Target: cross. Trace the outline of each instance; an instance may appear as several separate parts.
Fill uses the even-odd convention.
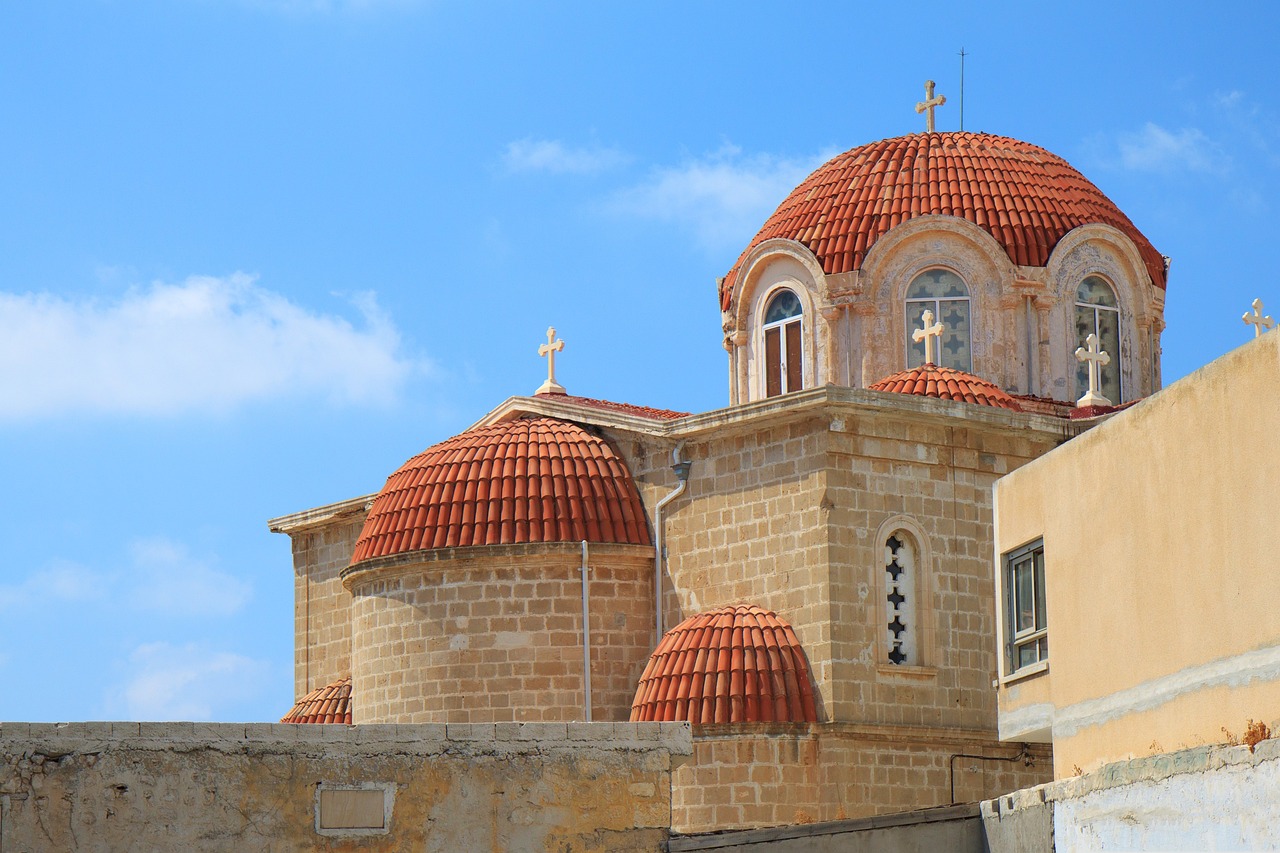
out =
[[[1261,298],[1256,298],[1252,303],[1253,312],[1242,315],[1242,320],[1247,324],[1253,325],[1255,330],[1255,337],[1259,336],[1265,331],[1267,331],[1274,327],[1275,323],[1272,317],[1262,315],[1263,304]]]
[[[932,310],[926,309],[922,315],[922,321],[924,328],[915,330],[912,335],[913,341],[917,342],[924,341],[925,347],[925,364],[936,364],[934,353],[934,338],[940,339],[945,328],[940,322],[935,324]]]
[[[927,133],[935,133],[935,126],[934,107],[946,104],[946,98],[942,95],[934,96],[935,81],[927,80],[925,84],[926,100],[916,104],[915,111],[919,114],[927,111]]]
[[[554,370],[556,352],[563,351],[565,344],[564,340],[555,340],[556,329],[549,327],[546,334],[548,342],[539,346],[538,350],[539,356],[548,358],[548,376],[545,382],[535,391],[535,395],[554,394],[566,394],[565,388],[556,382]]]
[[[1079,347],[1075,352],[1075,356],[1078,361],[1088,363],[1088,389],[1086,393],[1076,404],[1081,407],[1094,406],[1111,406],[1112,402],[1099,393],[1100,377],[1100,368],[1110,363],[1110,355],[1101,350],[1099,341],[1096,335],[1091,333],[1086,339],[1086,347]]]

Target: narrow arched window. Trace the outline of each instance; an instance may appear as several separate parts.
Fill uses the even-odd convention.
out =
[[[1078,347],[1084,347],[1089,334],[1096,334],[1101,350],[1109,355],[1109,363],[1100,366],[1100,394],[1115,403],[1123,402],[1121,383],[1122,367],[1122,354],[1120,349],[1119,316],[1118,304],[1114,291],[1106,281],[1096,276],[1085,277],[1078,290],[1075,309],[1076,343],[1072,347],[1072,353]],[[1080,362],[1077,367],[1076,378],[1076,397],[1082,396],[1088,389],[1088,363]]]
[[[886,539],[884,548],[885,634],[888,663],[895,665],[920,665],[919,641],[917,563],[919,551],[914,539],[904,530],[896,530]]]
[[[923,316],[926,310],[932,312],[935,323],[942,323],[943,330],[936,356],[939,366],[972,372],[971,337],[971,308],[968,290],[963,280],[952,271],[941,269],[933,269],[920,274],[911,282],[906,295],[906,326],[907,368],[923,365],[925,358],[924,341],[915,341],[913,335],[916,330],[924,327]]]
[[[771,397],[801,389],[803,385],[803,357],[802,334],[803,309],[799,299],[792,291],[783,289],[774,294],[766,307],[763,326],[765,358],[765,397]]]

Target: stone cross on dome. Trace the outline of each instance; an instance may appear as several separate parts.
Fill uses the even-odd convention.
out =
[[[934,323],[934,315],[931,309],[926,309],[922,315],[923,328],[915,330],[912,335],[913,341],[917,342],[924,341],[925,349],[925,364],[936,364],[935,353],[935,338],[939,341],[944,331],[944,326],[940,322]]]
[[[946,104],[946,98],[942,95],[934,96],[935,82],[928,79],[925,84],[926,100],[916,104],[915,110],[918,114],[927,112],[926,121],[927,133],[935,133],[935,124],[934,107]]]
[[[1275,323],[1271,316],[1264,316],[1262,312],[1263,306],[1263,301],[1259,298],[1255,298],[1252,303],[1253,312],[1242,315],[1242,319],[1244,323],[1252,325],[1255,331],[1255,337],[1259,336],[1265,331],[1267,331],[1274,327]]]
[[[1077,402],[1078,407],[1101,406],[1111,406],[1112,402],[1099,393],[1101,367],[1109,364],[1110,360],[1109,354],[1101,350],[1099,340],[1095,334],[1090,334],[1086,339],[1086,347],[1076,348],[1075,357],[1079,361],[1088,363],[1088,390]]]
[[[549,327],[546,334],[548,342],[539,346],[538,355],[548,358],[548,376],[545,382],[535,391],[535,395],[558,394],[567,394],[566,389],[555,381],[555,353],[563,350],[565,346],[565,341],[555,339],[556,329]]]

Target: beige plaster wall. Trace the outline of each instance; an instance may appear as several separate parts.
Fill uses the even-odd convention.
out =
[[[1049,671],[1002,685],[999,694],[1001,736],[1021,738],[1041,732],[1051,733],[1059,778],[1112,761],[1225,740],[1224,728],[1239,737],[1248,719],[1280,723],[1280,613],[1273,595],[1280,554],[1273,540],[1280,481],[1280,458],[1275,451],[1280,421],[1280,335],[1269,334],[1238,349],[997,483],[996,554],[1040,537],[1044,540]]]
[[[672,830],[684,833],[802,823],[869,816],[951,804],[954,772],[954,802],[972,802],[1050,780],[1052,761],[1047,747],[1032,747],[1024,756],[1020,748],[987,739],[962,738],[946,731],[895,730],[822,724],[758,727],[754,732],[728,726],[699,727],[693,740],[693,759],[677,768],[672,776]]]
[[[611,851],[661,850],[670,826],[670,767],[690,751],[686,724],[549,724],[381,726],[155,723],[0,724],[0,850],[68,850],[236,850]],[[318,804],[323,793],[362,787],[384,792],[383,829],[319,831],[317,817],[334,818]]]
[[[567,721],[584,719],[583,687],[581,550],[577,542],[534,545],[492,546],[422,552],[366,565],[349,576],[353,638],[353,721],[359,723]],[[653,593],[652,548],[597,544],[590,546],[590,625],[593,719],[626,721],[637,682],[652,648]]]

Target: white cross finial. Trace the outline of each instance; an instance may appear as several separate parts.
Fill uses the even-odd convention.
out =
[[[940,340],[944,330],[944,326],[940,322],[935,324],[932,310],[926,309],[922,315],[923,328],[915,330],[912,335],[913,341],[917,342],[924,341],[925,349],[925,364],[936,364],[934,348],[935,339]]]
[[[1260,336],[1264,331],[1268,331],[1275,326],[1274,318],[1262,315],[1263,303],[1260,298],[1256,298],[1252,303],[1253,313],[1246,313],[1241,317],[1244,323],[1252,325],[1255,331],[1255,337]]]
[[[935,124],[934,107],[946,104],[946,98],[942,95],[934,96],[935,81],[927,80],[925,84],[926,100],[917,103],[915,110],[918,114],[927,112],[926,122],[928,134],[935,132]]]
[[[1079,361],[1088,363],[1088,389],[1084,396],[1077,401],[1077,405],[1081,407],[1096,406],[1112,406],[1112,402],[1099,393],[1101,367],[1110,363],[1110,355],[1100,349],[1100,343],[1096,335],[1091,333],[1086,339],[1086,347],[1076,348],[1075,357]]]
[[[549,327],[547,331],[547,343],[539,346],[538,350],[539,356],[548,358],[548,376],[545,382],[535,391],[535,395],[556,394],[567,394],[566,389],[555,381],[555,353],[563,350],[565,346],[564,340],[555,340],[555,327]]]

